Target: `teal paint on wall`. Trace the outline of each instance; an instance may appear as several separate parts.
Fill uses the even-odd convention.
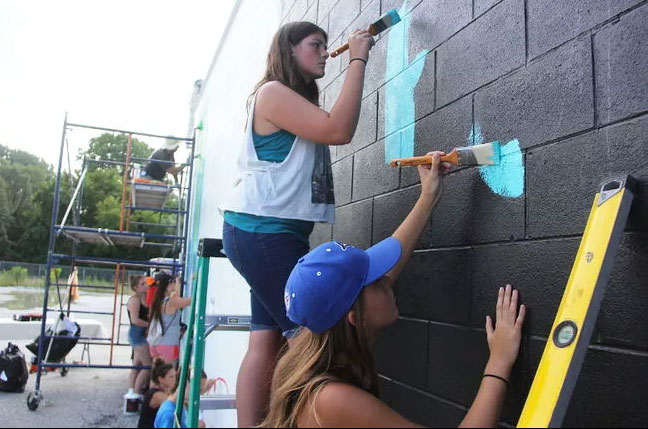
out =
[[[524,194],[525,172],[524,160],[519,141],[516,139],[501,145],[501,159],[498,165],[479,167],[480,176],[493,192],[501,196],[509,198],[519,198]],[[469,142],[470,146],[485,143],[478,124],[470,131]]]
[[[408,64],[409,31],[411,18],[407,16],[398,24],[391,29],[388,38],[385,80],[388,81],[385,92],[385,152],[385,162],[388,163],[391,159],[414,156],[415,116],[416,108],[414,98],[414,90],[420,78],[426,62],[426,56],[430,51],[426,50],[418,53],[412,63]],[[405,1],[400,10],[401,17],[407,10],[407,1]]]

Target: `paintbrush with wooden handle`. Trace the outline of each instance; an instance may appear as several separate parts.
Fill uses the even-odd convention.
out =
[[[459,166],[490,165],[499,165],[501,156],[501,147],[499,142],[494,142],[473,146],[456,148],[450,153],[440,158],[442,162],[447,162]],[[392,160],[389,164],[393,167],[402,166],[409,166],[428,165],[432,163],[432,156],[419,156],[415,157],[396,159]]]
[[[398,13],[395,9],[389,11],[378,20],[369,26],[367,30],[373,37],[378,34],[401,21],[401,19]],[[330,57],[334,58],[349,49],[349,45],[350,44],[346,43],[330,53]]]

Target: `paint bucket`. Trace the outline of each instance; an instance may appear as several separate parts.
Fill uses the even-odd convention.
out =
[[[128,392],[128,393],[124,395],[124,404],[123,408],[124,410],[124,414],[129,415],[137,414],[139,411],[141,400],[141,396],[133,391],[132,387]]]

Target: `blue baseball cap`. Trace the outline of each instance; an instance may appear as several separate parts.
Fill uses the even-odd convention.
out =
[[[402,248],[400,242],[395,237],[390,237],[365,250],[334,241],[322,244],[300,259],[292,271],[287,282],[284,296],[288,318],[296,324],[306,327],[316,333],[322,333],[333,327],[351,308],[365,286],[377,280],[393,268],[400,259]]]

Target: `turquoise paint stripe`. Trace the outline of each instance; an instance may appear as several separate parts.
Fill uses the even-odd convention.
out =
[[[409,40],[409,30],[412,16],[408,15],[398,24],[391,29],[388,38],[388,43],[385,78],[388,82],[386,86],[385,97],[385,148],[385,162],[388,163],[391,159],[414,156],[415,134],[414,124],[416,109],[414,97],[414,90],[421,76],[426,61],[426,57],[430,50],[420,51],[410,65],[407,63]],[[407,11],[407,0],[402,5],[399,13],[403,16]]]
[[[518,140],[514,139],[505,144],[501,144],[501,156],[499,165],[479,167],[480,176],[493,192],[501,196],[509,198],[519,198],[524,194],[525,174],[525,169],[522,151]],[[478,124],[472,128],[468,139],[470,145],[475,145],[484,143],[484,139]]]
[[[187,259],[185,279],[191,279],[194,273],[197,262],[197,254],[199,239],[202,200],[204,185],[204,154],[202,153],[203,141],[202,131],[200,137],[197,141],[196,153],[194,161],[194,188],[192,196],[191,230],[189,234],[187,246]]]

